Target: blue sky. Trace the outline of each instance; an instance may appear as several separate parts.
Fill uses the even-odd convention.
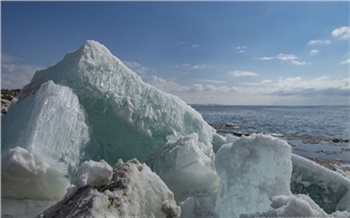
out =
[[[2,88],[19,88],[29,82],[35,70],[48,67],[60,61],[66,53],[79,47],[88,39],[96,40],[103,44],[113,53],[146,81],[167,92],[177,95],[189,103],[205,103],[249,105],[350,105],[350,77],[349,73],[350,59],[349,43],[350,39],[349,16],[350,2],[156,2],[1,2],[2,53]]]

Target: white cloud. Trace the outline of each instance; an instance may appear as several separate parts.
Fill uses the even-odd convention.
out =
[[[202,84],[193,84],[192,86],[192,90],[195,92],[199,92],[203,91],[204,88],[203,88]]]
[[[43,69],[43,67],[35,65],[24,63],[26,60],[22,58],[2,53],[1,55],[2,57],[2,67],[1,65],[2,70],[1,74],[2,80],[1,79],[2,87],[2,88],[6,88],[10,89],[17,88],[21,88],[25,85],[29,83],[34,74],[37,70]]]
[[[194,65],[190,66],[190,69],[202,69],[207,68],[210,66],[203,64],[199,64],[201,65]]]
[[[297,66],[301,65],[305,65],[310,63],[298,61],[297,60],[293,60],[290,62],[294,65],[299,65]]]
[[[316,55],[320,53],[320,51],[315,49],[314,49],[310,51],[310,55]]]
[[[234,77],[247,77],[251,76],[256,77],[259,75],[253,72],[247,71],[230,71],[229,74]]]
[[[176,92],[182,92],[187,90],[189,88],[185,86],[183,86],[173,81],[166,80],[160,77],[154,76],[154,74],[151,78],[151,79],[149,82],[150,84],[166,92],[171,92],[169,93]]]
[[[176,82],[167,80],[154,76],[151,83],[164,91],[178,96],[185,101],[189,103],[202,103],[248,105],[289,104],[289,105],[302,104],[308,105],[317,104],[324,104],[325,100],[330,104],[341,104],[347,101],[350,91],[350,78],[338,79],[334,79],[324,76],[310,79],[306,79],[302,77],[293,77],[281,78],[274,80],[265,79],[259,82],[250,84],[241,84],[241,86],[215,85],[216,84],[205,85],[198,83],[190,85],[182,85]]]
[[[191,64],[182,64],[180,65],[176,65],[176,67],[181,67],[190,68],[191,66]]]
[[[2,65],[4,63],[12,63],[24,61],[24,59],[22,58],[13,56],[8,54],[2,53],[1,56]]]
[[[311,64],[306,62],[300,61],[297,60],[299,59],[296,55],[292,54],[280,54],[276,56],[276,59],[278,59],[282,61],[291,63],[291,64],[299,66],[302,65]]]
[[[202,79],[197,81],[207,83],[222,84],[227,82],[223,80],[212,80],[206,79]]]
[[[175,67],[180,68],[193,69],[191,70],[203,69],[211,67],[209,66],[211,65],[203,64],[181,64],[179,65],[175,65]]]
[[[299,58],[296,55],[292,54],[285,54],[281,53],[273,57],[272,56],[256,57],[254,59],[266,61],[269,61],[275,59],[281,60],[281,61],[290,63],[294,65],[304,65],[309,64],[309,63],[301,61],[298,61]],[[318,53],[319,53],[319,51],[315,49],[311,51],[311,54],[314,55]]]
[[[350,64],[350,59],[348,59],[344,61],[339,64]]]
[[[195,49],[200,47],[200,45],[198,44],[192,44],[192,48],[194,48]]]
[[[181,85],[179,83],[161,78],[153,75],[149,83],[154,86],[166,92],[174,94],[180,94],[180,95],[186,92],[211,92],[216,93],[229,92],[235,90],[233,89],[235,88],[222,85],[220,86],[211,85],[207,85],[203,86],[202,84],[198,83],[189,86]],[[211,80],[207,80],[203,79],[198,81],[207,82],[221,83],[226,81]]]
[[[349,40],[350,38],[350,26],[342,26],[344,27],[337,28],[333,30],[331,34],[336,38],[344,40]]]
[[[276,60],[277,59],[284,61],[289,61],[298,59],[298,57],[293,54],[280,54],[276,56]]]
[[[245,53],[247,48],[246,46],[237,46],[235,49],[240,53]]]
[[[349,80],[350,78],[346,78],[341,80],[333,80],[326,76],[316,77],[318,78],[308,79],[304,79],[301,77],[291,77],[284,79],[280,78],[277,83],[276,92],[283,95],[316,95],[314,94],[322,95],[329,94],[333,95],[337,95],[345,94],[350,92]]]
[[[139,75],[142,76],[148,73],[151,70],[147,67],[142,65],[137,62],[133,61],[123,61],[124,64],[133,71]]]
[[[273,57],[255,57],[254,59],[268,61],[268,60],[272,60],[275,58]]]
[[[266,79],[264,80],[262,80],[261,83],[264,84],[268,84],[274,82],[272,80]]]
[[[29,83],[33,76],[35,71],[31,72],[23,72],[19,73],[19,72],[6,73],[2,73],[1,78],[2,88],[13,89],[17,89],[17,88],[21,89],[24,86]]]
[[[316,40],[310,40],[308,43],[308,45],[328,45],[332,42],[330,40],[318,39]]]
[[[156,76],[152,76],[152,80],[149,83],[160,89],[165,92],[170,93],[179,97],[186,102],[191,103],[216,103],[220,102],[222,103],[228,100],[228,99],[232,99],[232,95],[237,92],[238,89],[235,87],[231,87],[223,85],[218,86],[214,85],[203,85],[199,83],[194,84],[190,85],[181,85],[176,82],[167,80]]]
[[[42,69],[42,67],[33,65],[25,64],[3,64],[2,67],[6,71],[10,73],[30,73],[34,74],[36,70]]]

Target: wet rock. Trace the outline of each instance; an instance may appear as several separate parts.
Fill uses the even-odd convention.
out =
[[[233,132],[233,135],[240,137],[244,135],[244,136],[248,136],[251,134],[247,133],[235,132]]]

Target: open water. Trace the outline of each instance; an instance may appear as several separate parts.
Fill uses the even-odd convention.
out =
[[[199,112],[208,123],[219,128],[218,132],[224,135],[228,133],[264,133],[269,134],[273,133],[282,135],[279,137],[289,142],[292,146],[293,152],[305,156],[317,158],[332,159],[342,160],[346,162],[350,162],[350,106],[234,106],[212,105],[190,105]],[[220,130],[220,127],[225,127],[226,124],[234,124],[232,128],[224,128]]]

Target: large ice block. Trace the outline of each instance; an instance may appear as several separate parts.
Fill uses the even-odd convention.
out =
[[[254,214],[258,212],[265,212],[271,209],[270,202],[270,198],[276,195],[291,195],[290,188],[290,178],[292,169],[291,156],[291,148],[286,142],[273,137],[259,134],[254,134],[247,137],[243,136],[233,143],[224,145],[219,149],[216,155],[215,164],[219,178],[219,187],[217,196],[215,209],[220,217],[239,217],[243,214]]]
[[[80,105],[77,97],[70,88],[63,86],[54,84],[52,81],[48,81],[39,88],[36,93],[18,102],[2,119],[2,144],[1,151],[5,152],[10,149],[18,146],[24,148],[34,155],[64,172],[70,167],[77,167],[82,156],[85,148],[90,139],[89,132],[89,128],[86,122],[85,112]]]
[[[104,159],[112,165],[120,158],[126,159],[137,158],[142,161],[166,144],[166,139],[168,135],[178,134],[184,136],[196,132],[201,145],[200,149],[208,156],[212,157],[212,147],[211,143],[214,130],[205,122],[200,114],[177,97],[163,92],[152,86],[143,82],[140,77],[129,69],[104,46],[95,41],[88,40],[82,47],[66,55],[62,61],[47,69],[36,72],[32,80],[21,92],[20,99],[24,99],[28,95],[36,91],[44,81],[51,80],[58,84],[70,87],[79,96],[79,101],[84,107],[88,115],[88,120],[91,125],[92,132],[94,140],[101,146],[101,153],[99,157]]]

